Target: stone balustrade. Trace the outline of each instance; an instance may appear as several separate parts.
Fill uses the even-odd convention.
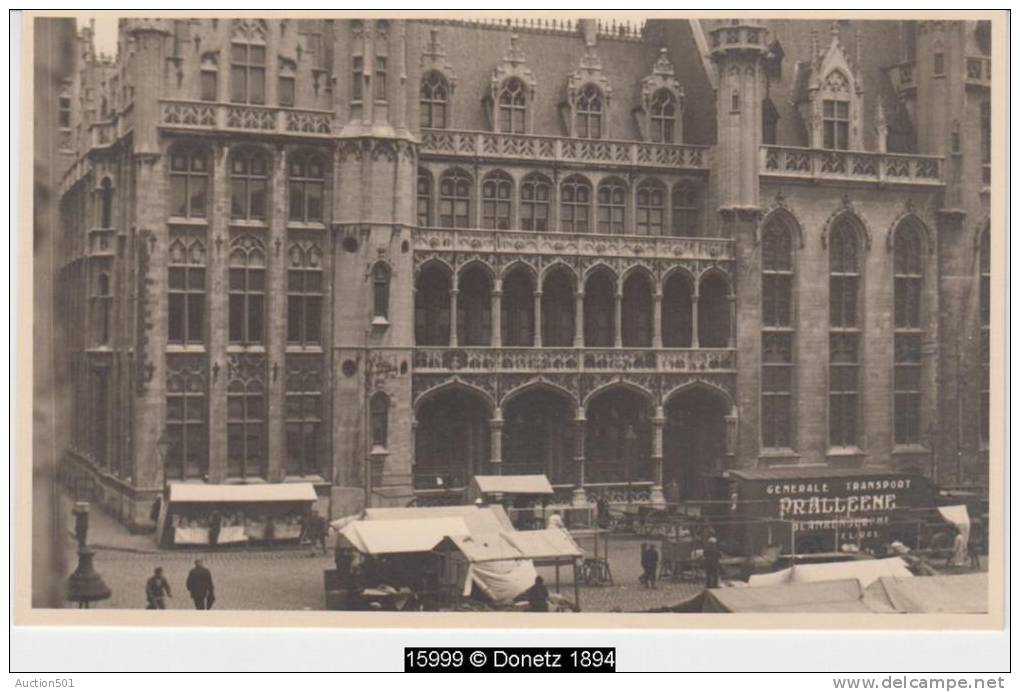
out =
[[[181,129],[205,129],[314,136],[330,136],[332,132],[333,113],[329,111],[310,110],[238,104],[230,104],[196,101],[160,100],[160,126]]]
[[[935,186],[944,184],[942,158],[930,156],[772,146],[762,146],[760,174],[770,176],[811,180],[856,181],[881,183]]]
[[[659,373],[730,373],[736,370],[736,350],[725,348],[630,348],[508,347],[428,347],[420,346],[415,348],[413,361],[415,374],[450,373],[554,373],[608,372],[619,373],[636,372]]]

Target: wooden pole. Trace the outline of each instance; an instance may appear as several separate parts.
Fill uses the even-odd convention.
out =
[[[578,560],[575,558],[573,561],[573,575],[575,602],[575,609],[580,612],[579,591],[578,575],[577,566]]]

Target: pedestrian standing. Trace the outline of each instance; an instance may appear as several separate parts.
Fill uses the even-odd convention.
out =
[[[642,570],[639,580],[643,586],[648,587],[649,576],[648,578],[649,570],[649,544],[645,543],[641,544],[640,562]]]
[[[210,570],[205,567],[200,559],[195,559],[194,567],[189,573],[186,582],[186,587],[190,594],[197,610],[207,610],[211,608],[215,600],[213,582]]]
[[[717,540],[714,536],[709,538],[705,544],[703,556],[706,578],[706,588],[719,588],[719,576],[721,555],[718,548]]]
[[[222,524],[222,516],[219,511],[214,510],[210,516],[209,529],[209,541],[211,546],[217,546]]]
[[[659,560],[659,553],[654,544],[649,544],[647,556],[648,566],[647,577],[650,588],[655,589],[656,587],[656,579]]]
[[[160,567],[156,567],[153,574],[146,583],[145,589],[147,601],[147,609],[166,609],[166,598],[172,598],[171,587],[163,575],[163,569]]]

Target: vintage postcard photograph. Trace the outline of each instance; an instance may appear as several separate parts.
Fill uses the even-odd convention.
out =
[[[23,433],[16,477],[15,623],[29,625],[402,627],[997,628],[1003,626],[1004,482],[1006,19],[1002,13],[730,14],[195,12],[29,13],[23,20],[27,205],[20,237],[32,302],[22,306]]]

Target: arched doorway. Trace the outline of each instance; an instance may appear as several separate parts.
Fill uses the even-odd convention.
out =
[[[700,348],[724,348],[728,346],[730,337],[730,311],[729,290],[726,281],[719,275],[715,273],[710,273],[702,278],[700,286],[698,306],[698,335]]]
[[[667,498],[686,500],[711,498],[713,485],[711,477],[722,472],[726,449],[726,416],[730,411],[730,405],[723,395],[701,386],[695,386],[678,393],[669,400],[665,407],[665,428],[663,434],[663,484]]]
[[[574,406],[566,396],[544,388],[536,388],[524,392],[512,398],[504,407],[503,443],[502,448],[503,456],[502,475],[546,474],[552,483],[570,483],[574,442]]]
[[[460,272],[458,300],[458,344],[464,346],[488,346],[491,342],[491,281],[488,273],[481,265],[475,264]]]
[[[595,270],[588,278],[585,285],[584,308],[584,341],[586,347],[611,347],[614,343],[615,285],[614,277],[606,270],[600,268]]]
[[[692,281],[690,277],[682,272],[678,271],[672,273],[667,280],[663,289],[662,312],[662,330],[663,346],[670,348],[690,348],[692,343]]]
[[[489,405],[483,398],[464,389],[455,387],[438,392],[420,404],[416,413],[417,425],[415,433],[414,487],[418,489],[445,490],[463,488],[472,474],[485,472],[489,458]]]
[[[574,314],[575,303],[573,278],[565,268],[556,268],[547,275],[543,283],[542,302],[542,345],[549,347],[568,347],[573,345],[575,331]]]
[[[646,481],[651,479],[651,449],[650,400],[645,396],[625,386],[615,386],[596,395],[587,406],[585,429],[585,483]]]
[[[653,317],[652,300],[652,287],[650,278],[644,271],[636,271],[627,278],[623,285],[622,308],[622,344],[626,347],[634,347],[647,348],[652,346]]]
[[[534,282],[531,273],[521,265],[510,271],[503,280],[502,317],[502,342],[504,346],[530,347],[534,345]]]
[[[423,267],[418,277],[415,294],[415,341],[418,346],[447,346],[450,341],[450,296],[451,276],[448,268],[436,262]]]

